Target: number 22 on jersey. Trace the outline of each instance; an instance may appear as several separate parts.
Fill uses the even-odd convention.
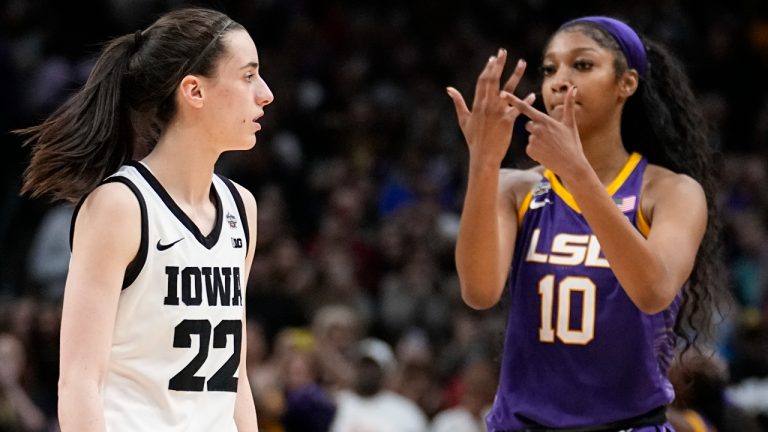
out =
[[[239,365],[242,335],[242,325],[240,320],[224,320],[213,328],[209,320],[184,320],[175,327],[173,347],[178,348],[192,348],[192,335],[197,335],[199,339],[199,346],[197,355],[181,371],[169,380],[169,389],[179,391],[202,391],[206,388],[210,391],[217,391],[236,392],[238,379],[235,375]],[[208,357],[211,343],[211,333],[213,333],[213,349],[227,348],[230,335],[232,354],[224,364],[206,381],[205,377],[196,376],[197,372],[204,363]]]

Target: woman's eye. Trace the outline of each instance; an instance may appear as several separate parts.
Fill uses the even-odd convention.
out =
[[[577,60],[574,64],[574,68],[578,70],[587,70],[591,69],[593,65],[591,62],[584,60]]]
[[[544,76],[550,76],[554,74],[556,69],[553,65],[542,65],[540,68],[541,74]]]
[[[247,73],[245,77],[246,81],[251,82],[253,77],[256,74],[249,73],[248,75]]]

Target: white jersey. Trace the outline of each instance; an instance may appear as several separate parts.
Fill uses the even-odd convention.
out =
[[[245,261],[248,244],[248,224],[240,196],[230,181],[214,175],[212,192],[217,198],[217,216],[213,231],[206,237],[175,203],[144,164],[131,162],[106,181],[118,181],[130,187],[139,200],[142,212],[142,236],[139,254],[127,270],[117,312],[109,365],[103,391],[106,424],[109,432],[147,431],[222,432],[236,431],[234,416],[244,315]]]

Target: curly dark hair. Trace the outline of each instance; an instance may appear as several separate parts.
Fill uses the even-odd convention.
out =
[[[707,197],[708,223],[693,269],[683,293],[682,303],[674,331],[683,341],[683,351],[711,342],[715,336],[716,317],[722,313],[729,300],[725,279],[720,235],[721,227],[716,200],[716,190],[720,180],[716,173],[723,171],[714,167],[723,159],[710,142],[711,135],[682,64],[663,46],[640,35],[647,52],[648,69],[640,79],[637,91],[625,104],[621,122],[621,133],[624,146],[628,151],[641,153],[652,163],[691,177],[701,184]],[[601,46],[614,52],[614,65],[617,79],[628,69],[627,60],[613,36],[598,25],[588,21],[575,21],[563,27],[558,31],[579,31],[596,41]]]

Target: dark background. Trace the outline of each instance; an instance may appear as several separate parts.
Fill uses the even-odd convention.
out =
[[[581,15],[606,14],[622,18],[642,33],[667,45],[685,64],[723,160],[718,166],[724,177],[717,200],[722,205],[729,287],[736,301],[720,328],[715,350],[726,364],[728,384],[734,387],[750,378],[768,378],[768,296],[768,185],[765,165],[768,154],[768,4],[764,1],[555,1],[551,0],[385,1],[284,0],[196,2],[150,0],[0,0],[0,325],[19,335],[30,354],[27,385],[51,416],[55,394],[57,317],[66,272],[68,207],[19,196],[20,183],[29,152],[9,130],[38,123],[84,82],[95,54],[107,39],[148,26],[160,12],[189,3],[222,9],[249,30],[259,50],[262,75],[276,96],[267,110],[256,148],[244,154],[223,156],[217,170],[251,189],[259,203],[259,241],[248,293],[249,317],[262,326],[268,347],[283,328],[309,326],[316,311],[326,304],[344,303],[360,314],[363,334],[378,336],[395,346],[406,337],[422,334],[438,359],[458,344],[457,317],[470,317],[487,352],[499,349],[504,306],[477,314],[460,302],[453,263],[453,242],[462,199],[467,154],[445,86],[454,85],[470,99],[477,72],[499,46],[509,49],[511,62],[522,56],[535,67],[547,37],[564,21]],[[527,166],[519,133],[505,163],[509,166]],[[519,94],[536,89],[537,71],[531,66]],[[438,379],[450,376],[452,364],[439,364]]]

